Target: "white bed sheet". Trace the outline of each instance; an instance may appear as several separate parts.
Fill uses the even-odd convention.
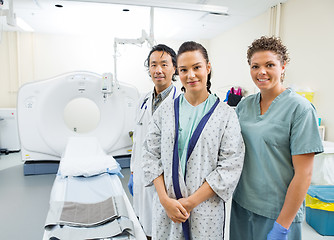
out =
[[[334,185],[334,142],[324,141],[323,140],[324,151],[323,153],[315,155],[314,161],[313,172],[311,183],[313,185]]]
[[[55,201],[70,201],[82,203],[92,203],[102,201],[112,196],[123,196],[125,203],[127,209],[129,214],[129,218],[133,221],[135,236],[137,240],[146,240],[146,237],[142,228],[136,216],[129,200],[123,188],[120,180],[117,175],[102,174],[96,176],[87,178],[83,177],[71,177],[65,178],[58,175],[55,180],[51,193],[50,198],[50,202]],[[43,240],[48,240],[49,232],[48,230],[45,230]]]

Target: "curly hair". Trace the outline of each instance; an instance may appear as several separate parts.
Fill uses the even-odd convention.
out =
[[[248,47],[247,55],[247,59],[249,66],[251,63],[251,59],[254,54],[255,53],[261,51],[271,51],[277,55],[282,65],[289,62],[290,60],[287,48],[283,44],[280,38],[272,36],[273,37],[262,36],[261,38],[254,40],[252,44]]]
[[[185,42],[180,46],[177,54],[177,58],[183,53],[187,52],[198,51],[200,52],[206,61],[206,63],[209,63],[209,59],[207,51],[202,45],[196,42],[192,41],[188,41],[186,42]],[[207,90],[210,94],[211,93],[210,89],[211,85],[211,80],[210,82],[211,77],[211,73],[212,71],[209,72],[207,79]],[[183,87],[180,89],[185,92],[185,88]]]

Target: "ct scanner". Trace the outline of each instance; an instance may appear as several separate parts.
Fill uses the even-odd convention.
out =
[[[56,170],[47,168],[60,159],[63,153],[69,137],[84,136],[93,136],[98,139],[103,149],[108,155],[117,156],[129,155],[131,150],[132,141],[128,133],[133,130],[135,122],[135,110],[136,102],[139,98],[139,94],[136,88],[124,83],[114,82],[111,74],[100,75],[89,72],[80,71],[64,74],[51,79],[34,82],[25,84],[19,89],[17,109],[18,113],[18,125],[21,148],[22,160],[25,161],[25,174],[35,174],[52,173]]]
[[[94,73],[81,71],[68,73],[51,79],[29,83],[22,86],[19,91],[17,108],[19,136],[21,143],[22,158],[25,163],[24,170],[26,175],[34,174],[57,173],[52,189],[49,202],[50,206],[46,221],[43,240],[50,239],[83,239],[82,236],[88,236],[88,240],[100,235],[104,239],[133,239],[144,240],[146,237],[136,216],[118,177],[120,170],[114,158],[125,155],[129,158],[132,142],[128,132],[133,130],[135,122],[135,106],[140,94],[135,87],[122,83],[114,82],[111,74],[98,75]],[[111,208],[117,218],[89,227],[74,227],[72,221],[70,225],[63,225],[62,218],[67,206],[79,206],[80,212],[90,211],[93,207],[97,209],[107,202],[114,208],[107,207],[108,212]],[[84,175],[72,175],[64,174],[63,167],[71,161],[80,167],[85,166],[84,161],[89,161],[91,166],[99,165],[99,158],[101,163],[114,164],[115,174],[108,168],[100,174]],[[56,168],[50,170],[52,163],[57,164]],[[109,215],[99,217],[103,219],[109,219]],[[91,217],[102,211],[94,211]],[[50,219],[55,220],[49,225]],[[71,213],[71,217],[78,215]],[[60,165],[58,172],[58,161]],[[53,236],[63,236],[58,238]]]

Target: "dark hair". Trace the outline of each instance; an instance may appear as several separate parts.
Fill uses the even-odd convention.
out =
[[[262,36],[261,38],[254,40],[252,44],[248,47],[247,55],[247,59],[249,66],[251,63],[251,59],[254,54],[255,53],[261,51],[270,51],[274,53],[278,56],[279,60],[281,63],[281,65],[284,65],[284,63],[288,63],[290,60],[287,48],[282,42],[280,38],[272,36],[273,37]],[[285,76],[285,72],[283,72],[281,76],[281,82],[283,82]]]
[[[171,56],[173,66],[176,68],[177,68],[177,62],[176,55],[175,51],[171,48],[163,44],[160,44],[153,46],[148,55],[147,59],[145,60],[144,64],[148,71],[149,72],[150,61],[150,57],[152,54],[152,53],[156,51],[165,53],[165,52]],[[172,77],[172,81],[176,81],[176,75],[178,75],[177,70],[176,70]]]
[[[209,59],[207,51],[202,45],[193,41],[187,41],[189,42],[184,42],[179,48],[177,56],[177,59],[182,53],[194,51],[199,51],[202,55],[206,61],[207,65],[209,63]],[[207,90],[210,94],[211,93],[210,89],[211,85],[211,80],[210,82],[211,76],[211,72],[212,72],[211,70],[207,77]],[[180,89],[185,92],[185,88],[183,87]]]
[[[289,62],[290,60],[286,46],[284,46],[280,38],[272,36],[273,37],[262,36],[261,38],[254,40],[252,44],[248,47],[247,56],[248,63],[250,66],[251,62],[251,57],[252,57],[254,53],[261,51],[270,51],[276,54],[281,62],[282,65]]]

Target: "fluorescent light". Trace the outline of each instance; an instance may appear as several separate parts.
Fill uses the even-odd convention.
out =
[[[154,0],[139,0],[135,1],[131,0],[66,0],[69,1],[90,2],[108,3],[113,4],[131,5],[149,7],[167,8],[171,9],[188,10],[194,11],[207,12],[219,15],[228,15],[228,8],[223,6],[217,5],[197,4],[187,3],[173,2]]]
[[[34,32],[34,29],[22,19],[19,17],[17,17],[16,22],[17,22],[17,26],[21,29],[27,32]]]

